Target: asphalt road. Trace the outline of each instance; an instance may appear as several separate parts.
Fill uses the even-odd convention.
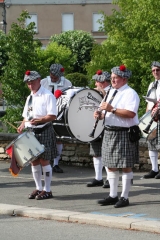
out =
[[[54,198],[45,200],[32,200],[28,199],[28,194],[32,192],[35,188],[35,185],[32,176],[30,166],[23,168],[17,177],[13,177],[8,170],[10,163],[6,162],[0,162],[0,187],[1,191],[0,200],[0,204],[10,204],[33,207],[51,209],[64,210],[102,215],[109,216],[123,216],[127,218],[144,219],[152,221],[160,221],[159,209],[160,201],[160,180],[152,179],[140,179],[144,173],[136,172],[134,174],[134,183],[131,189],[129,199],[131,204],[127,207],[118,209],[111,206],[100,206],[97,204],[97,200],[109,196],[109,189],[105,189],[101,187],[87,188],[85,184],[94,178],[94,168],[89,168],[60,165],[65,172],[61,174],[53,173],[52,185],[51,188]],[[118,191],[120,196],[121,190],[121,177],[120,179]],[[103,175],[105,181],[105,169]]]
[[[41,239],[46,240],[64,240],[62,239],[69,240],[98,240],[96,239],[105,240],[107,239],[112,240],[118,239],[119,240],[133,240],[137,239],[146,240],[155,240],[159,239],[159,234],[145,232],[125,230],[121,229],[116,229],[99,226],[82,224],[72,223],[68,223],[41,219],[41,220],[30,218],[18,217],[14,216],[0,216],[0,226],[1,234],[0,239],[4,240],[25,240],[32,239],[37,240]]]

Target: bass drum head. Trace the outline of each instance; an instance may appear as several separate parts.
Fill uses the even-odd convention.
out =
[[[93,141],[99,137],[103,131],[104,127],[103,124],[103,120],[99,121],[93,138],[89,136],[93,129],[94,123],[95,125],[95,120],[93,116],[94,111],[97,109],[103,99],[101,94],[97,91],[93,89],[83,89],[78,92],[75,95],[71,100],[69,106],[68,110],[66,114],[66,122],[72,135],[77,139],[82,142],[89,142]]]

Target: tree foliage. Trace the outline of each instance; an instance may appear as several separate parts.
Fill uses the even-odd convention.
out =
[[[67,75],[66,74],[66,78],[70,80],[73,86],[80,87],[84,87],[88,86],[89,82],[89,81],[88,77],[84,74],[80,73],[71,73]]]
[[[58,43],[54,42],[49,43],[45,49],[39,48],[37,50],[37,61],[36,66],[37,64],[37,69],[40,73],[42,77],[43,78],[47,76],[49,72],[49,68],[51,64],[56,63],[60,63],[65,68],[65,72],[66,74],[72,72],[72,67],[75,60],[75,58],[72,54],[71,50],[65,46],[61,45],[59,47]]]
[[[160,61],[160,43],[159,39],[160,33],[160,16],[157,10],[158,4],[156,0],[115,0],[114,2],[119,9],[118,10],[114,9],[111,16],[106,16],[104,13],[104,28],[105,32],[108,37],[99,48],[100,49],[94,48],[92,55],[92,60],[87,67],[87,72],[91,75],[91,70],[95,70],[96,63],[98,63],[98,59],[100,59],[100,67],[110,69],[114,66],[124,64],[130,69],[131,69],[133,74],[129,84],[139,93],[140,97],[146,94],[147,88],[150,82],[154,80],[151,74],[151,70],[150,66],[152,61]],[[144,114],[146,104],[144,100],[141,99],[140,111],[140,115]]]
[[[4,68],[2,67],[6,65],[6,61],[8,60],[7,52],[7,48],[6,39],[7,38],[5,34],[1,29],[0,32],[0,75],[2,75],[3,71],[2,69]]]
[[[56,42],[60,45],[66,46],[67,47],[71,50],[73,58],[74,57],[76,56],[72,65],[73,67],[73,72],[85,73],[85,70],[84,65],[91,60],[91,58],[90,53],[93,47],[95,41],[90,33],[80,30],[74,30],[72,31],[67,31],[62,33],[58,35],[52,35],[50,41],[52,42]]]
[[[25,85],[23,81],[25,71],[28,69],[35,69],[36,65],[37,55],[36,48],[42,45],[39,41],[34,41],[34,35],[35,33],[34,28],[35,24],[33,22],[26,26],[25,23],[25,19],[30,17],[27,11],[23,11],[18,19],[18,22],[12,24],[11,29],[6,37],[6,41],[8,49],[7,55],[8,59],[5,66],[3,68],[3,74],[1,77],[3,96],[7,102],[8,106],[4,120],[8,119],[8,121],[12,122],[12,119],[17,120],[21,119],[22,109],[24,105],[27,96],[29,92],[28,88]]]
[[[3,95],[7,100],[8,103],[13,105],[18,103],[23,106],[26,99],[28,93],[28,89],[24,90],[24,85],[23,80],[25,71],[28,69],[34,69],[36,65],[37,54],[35,50],[38,47],[36,42],[33,40],[35,32],[34,29],[34,23],[30,23],[26,28],[25,23],[25,19],[30,16],[28,14],[25,10],[18,19],[18,23],[13,23],[7,37],[8,51],[8,60],[6,66],[4,66],[4,73],[2,77],[3,89]]]

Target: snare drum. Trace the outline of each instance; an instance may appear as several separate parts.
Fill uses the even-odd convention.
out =
[[[152,118],[151,115],[151,111],[149,111],[146,113],[140,118],[139,123],[139,127],[140,129],[142,134],[142,138],[144,138],[148,139],[148,137],[153,131],[154,130],[156,129],[157,123],[158,122],[153,121],[153,122],[151,126],[148,134],[143,132],[143,131],[148,125]]]
[[[65,110],[64,108],[63,116],[61,120],[55,121],[53,122],[54,130],[58,139],[62,139],[67,140],[85,142],[89,142],[93,141],[101,136],[102,133],[104,128],[103,123],[103,121],[99,121],[94,135],[94,138],[90,137],[89,136],[93,128],[95,121],[93,114],[100,104],[103,98],[101,94],[97,91],[93,89],[86,88],[82,88],[80,89],[76,89],[73,96],[71,98],[66,105]]]
[[[14,153],[16,160],[16,161],[21,168],[22,166],[22,168],[29,165],[32,161],[36,160],[43,152],[44,154],[45,149],[43,145],[41,145],[34,135],[34,133],[32,132],[27,132],[29,131],[25,132],[20,135],[14,140],[6,147],[6,150],[10,148],[12,146],[14,149]]]

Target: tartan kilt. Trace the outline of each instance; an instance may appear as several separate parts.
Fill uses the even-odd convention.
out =
[[[90,142],[90,153],[88,153],[92,156],[101,157],[102,145],[102,138],[99,139],[92,142]]]
[[[153,151],[160,151],[159,141],[160,141],[159,139],[160,135],[160,123],[158,120],[157,125],[157,126],[155,130],[153,129],[150,134],[151,134],[151,137],[155,135],[154,132],[156,129],[156,135],[152,140],[148,140],[148,150]]]
[[[148,150],[152,151],[156,151],[160,150],[160,149],[157,148],[158,137],[157,135],[154,139],[150,140],[148,140]]]
[[[139,163],[139,142],[131,142],[129,139],[129,135],[128,131],[109,131],[105,130],[102,145],[102,159],[103,165],[109,168],[127,168],[135,166],[133,165]]]
[[[43,158],[45,160],[49,160],[50,162],[54,160],[53,159],[57,156],[57,154],[56,139],[55,134],[54,132],[52,123],[50,123],[50,126],[41,133],[39,134],[35,134],[35,136],[39,142],[45,146],[45,152],[38,158]]]

